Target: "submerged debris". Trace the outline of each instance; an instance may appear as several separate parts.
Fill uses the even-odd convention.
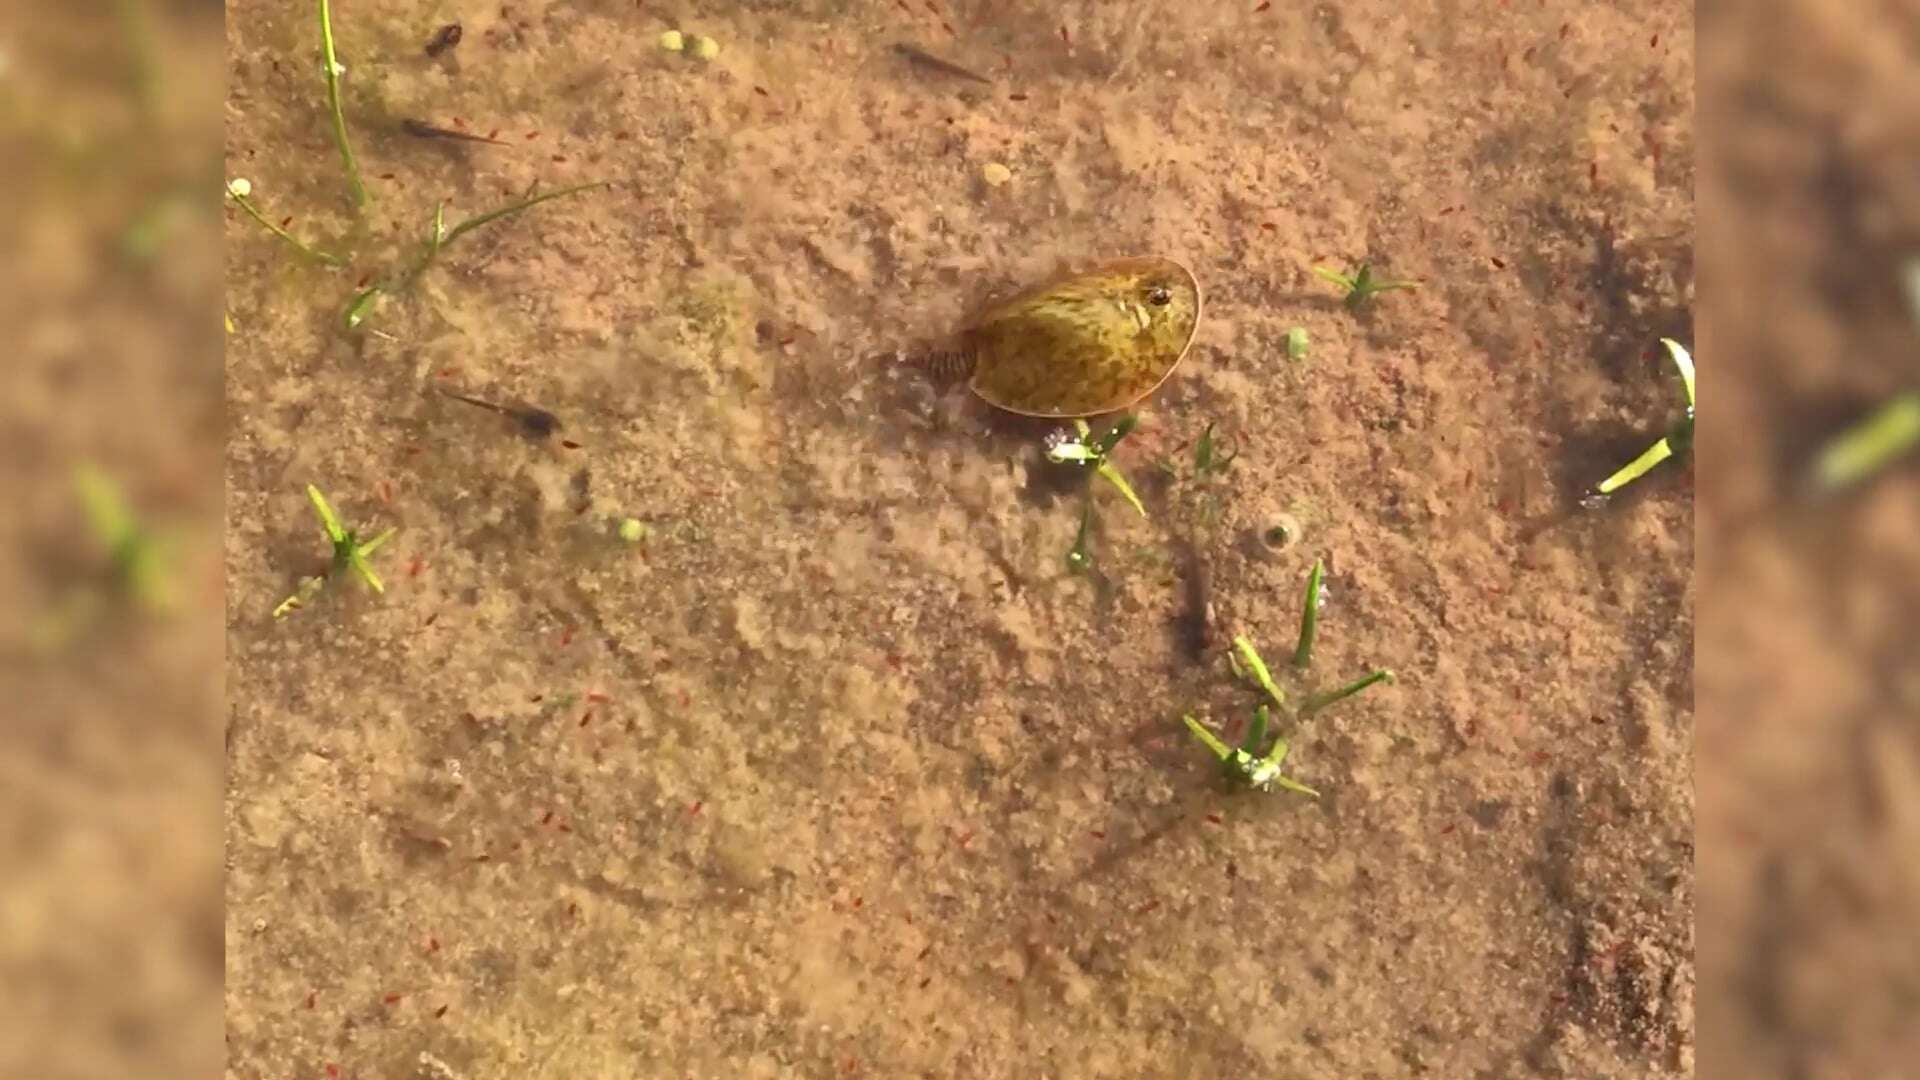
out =
[[[433,139],[448,139],[479,142],[500,145],[508,145],[506,141],[501,139],[433,125],[421,120],[408,118],[401,121],[401,127],[404,132],[415,137]]]
[[[900,42],[893,46],[894,51],[903,56],[914,65],[939,73],[991,85],[991,79],[967,68],[932,54],[910,43]]]
[[[563,425],[556,415],[543,409],[527,405],[504,406],[451,391],[442,390],[443,395],[462,402],[499,413],[514,420],[528,437],[537,440],[548,438]]]
[[[455,22],[443,26],[435,33],[424,48],[425,54],[429,57],[438,57],[456,47],[462,41],[463,31],[461,23]]]
[[[1216,640],[1216,618],[1213,605],[1210,570],[1197,544],[1189,538],[1179,542],[1182,549],[1184,604],[1178,620],[1182,647],[1191,661],[1200,662],[1211,652]]]

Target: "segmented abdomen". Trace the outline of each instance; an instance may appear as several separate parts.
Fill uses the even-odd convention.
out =
[[[943,382],[956,382],[968,378],[973,372],[977,359],[973,351],[965,349],[932,349],[909,355],[908,362],[935,380]]]

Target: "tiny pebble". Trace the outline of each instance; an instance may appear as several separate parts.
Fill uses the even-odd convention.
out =
[[[1296,362],[1303,360],[1307,357],[1310,345],[1309,335],[1305,328],[1296,326],[1289,329],[1286,335],[1286,346],[1289,359]]]
[[[987,184],[997,187],[1008,183],[1012,177],[1011,170],[1003,164],[996,162],[985,164],[982,171],[983,178]]]
[[[665,50],[673,52],[681,52],[685,46],[685,40],[681,32],[677,30],[667,30],[660,35],[658,41],[659,47]]]
[[[621,539],[629,543],[636,543],[643,539],[646,534],[646,529],[643,523],[634,518],[626,518],[619,525],[618,534]]]
[[[703,61],[711,61],[719,55],[721,48],[717,40],[710,37],[697,36],[693,39],[692,52],[694,56]]]
[[[251,182],[245,177],[230,179],[227,186],[230,193],[243,199],[251,194]]]

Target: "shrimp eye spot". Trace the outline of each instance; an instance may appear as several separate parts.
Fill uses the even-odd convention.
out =
[[[1149,290],[1147,298],[1150,303],[1156,306],[1165,306],[1171,302],[1171,292],[1165,286],[1155,286]]]

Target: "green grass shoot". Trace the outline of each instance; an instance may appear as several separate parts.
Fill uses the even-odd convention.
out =
[[[1224,450],[1214,436],[1214,424],[1209,422],[1196,443],[1194,459],[1195,477],[1203,479],[1226,472],[1238,454],[1238,449]]]
[[[1181,717],[1189,730],[1219,759],[1227,775],[1236,782],[1258,790],[1269,790],[1274,786],[1318,798],[1318,793],[1281,772],[1290,747],[1285,737],[1276,737],[1270,748],[1262,749],[1276,712],[1285,714],[1288,700],[1250,638],[1236,635],[1228,659],[1236,675],[1251,682],[1266,699],[1257,706],[1247,733],[1239,749],[1230,748],[1189,713]],[[1393,682],[1391,670],[1376,669],[1361,677],[1331,691],[1308,694],[1293,715],[1297,724],[1329,706],[1383,682]],[[1310,574],[1301,620],[1301,630],[1294,654],[1294,666],[1303,670],[1309,663],[1318,619],[1322,564],[1317,559]]]
[[[1610,496],[1669,458],[1686,454],[1690,449],[1694,423],[1695,375],[1694,363],[1687,349],[1672,339],[1661,338],[1681,376],[1685,399],[1685,415],[1665,435],[1637,457],[1601,482],[1595,489],[1597,496]]]
[[[1883,468],[1893,460],[1920,447],[1920,391],[1908,391],[1886,402],[1825,445],[1816,457],[1814,471],[1816,484],[1823,492],[1835,492],[1852,486]]]
[[[376,593],[384,593],[384,584],[370,565],[369,557],[398,531],[391,527],[370,541],[361,541],[357,533],[344,527],[334,509],[318,488],[309,483],[307,493],[321,521],[322,531],[332,548],[332,557],[325,576],[306,578],[298,591],[275,608],[273,616],[278,619],[309,602],[331,578],[346,570],[354,572]]]
[[[1276,785],[1284,789],[1313,798],[1319,798],[1319,792],[1284,774],[1283,767],[1291,746],[1285,738],[1276,738],[1271,747],[1264,755],[1258,755],[1257,746],[1264,736],[1268,721],[1268,706],[1262,705],[1257,708],[1246,739],[1240,749],[1230,748],[1189,714],[1182,718],[1187,727],[1220,760],[1224,770],[1237,781],[1257,790],[1267,790]]]
[[[571,186],[544,193],[528,195],[511,203],[468,219],[449,229],[445,223],[445,201],[436,203],[433,217],[419,257],[405,269],[391,278],[360,289],[351,297],[342,314],[342,326],[349,331],[359,329],[381,298],[409,284],[433,264],[456,239],[482,226],[525,211],[544,202],[612,185],[606,181],[595,181]]]
[[[319,0],[319,14],[328,102],[331,115],[333,135],[347,175],[356,208],[364,208],[372,199],[363,181],[349,140],[340,97],[340,76],[346,69],[338,62],[329,0]]]
[[[84,463],[75,468],[74,483],[79,501],[94,538],[107,555],[108,587],[104,589],[94,582],[81,583],[65,591],[52,608],[28,619],[27,638],[30,645],[44,654],[68,645],[111,613],[114,601],[125,601],[152,614],[166,614],[176,609],[178,600],[172,539],[142,524],[134,515],[121,488],[96,466]]]
[[[1084,572],[1090,569],[1093,562],[1089,544],[1092,509],[1091,499],[1083,503],[1081,516],[1074,543],[1065,556],[1070,572]]]
[[[83,465],[76,470],[75,481],[78,494],[96,539],[106,548],[117,587],[140,604],[154,610],[172,609],[176,599],[166,546],[159,537],[136,520],[119,487],[95,466]]]
[[[1317,558],[1311,567],[1303,601],[1301,621],[1293,663],[1296,668],[1305,669],[1310,665],[1313,645],[1317,631],[1318,615],[1322,597],[1323,562]]]
[[[227,196],[249,216],[268,231],[288,244],[307,257],[332,266],[346,266],[346,260],[319,250],[309,245],[266,217],[253,202],[251,182],[244,178],[235,178],[227,182],[226,188]]]
[[[1909,390],[1886,402],[1826,444],[1817,455],[1813,470],[1815,486],[1822,491],[1830,493],[1849,488],[1877,472],[1895,459],[1920,447],[1920,390]],[[1914,258],[1904,267],[1902,283],[1916,326],[1920,326],[1920,258]]]
[[[1047,459],[1057,464],[1071,464],[1093,468],[1095,477],[1107,480],[1144,519],[1149,514],[1128,480],[1111,460],[1114,449],[1137,427],[1138,417],[1134,414],[1125,414],[1110,429],[1096,440],[1089,425],[1082,419],[1074,420],[1076,436],[1052,438],[1046,450]],[[1091,524],[1092,491],[1089,485],[1083,505],[1082,517],[1074,544],[1066,556],[1070,571],[1081,572],[1090,569],[1094,561],[1088,544]]]
[[[1412,280],[1400,281],[1388,281],[1374,278],[1370,264],[1363,263],[1350,274],[1322,267],[1313,267],[1314,274],[1341,287],[1343,303],[1351,310],[1357,310],[1377,294],[1393,290],[1408,290],[1420,288],[1421,282]]]

